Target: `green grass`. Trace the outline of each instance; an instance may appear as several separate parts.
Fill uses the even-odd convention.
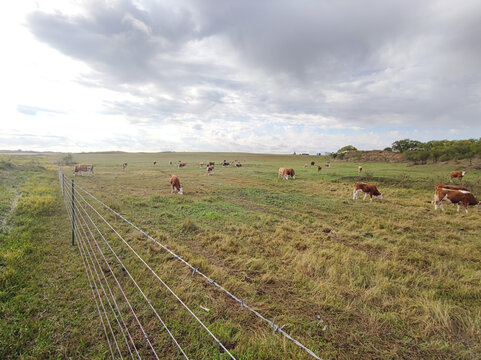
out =
[[[472,359],[481,357],[481,255],[480,214],[473,210],[468,214],[457,214],[454,207],[446,206],[447,213],[435,212],[431,203],[435,183],[449,182],[448,173],[467,164],[445,164],[410,166],[406,163],[363,163],[363,174],[357,174],[357,162],[331,162],[331,169],[324,168],[327,159],[313,156],[197,153],[138,154],[104,153],[100,154],[74,154],[74,161],[95,164],[95,176],[75,177],[76,183],[122,214],[267,317],[286,327],[286,331],[323,358],[367,358]],[[201,279],[144,237],[110,215],[106,215],[131,245],[196,313],[238,359],[310,359],[308,355],[278,335],[272,336],[272,329]],[[63,155],[13,159],[27,170],[14,172],[23,173],[24,184],[18,190],[22,195],[14,215],[15,225],[6,238],[23,238],[12,233],[29,230],[27,237],[48,244],[61,233],[68,239],[69,227],[65,213],[60,206],[54,165]],[[217,358],[216,348],[197,324],[176,305],[172,298],[115,237],[109,234],[108,239],[170,327],[192,358]],[[85,336],[81,350],[67,341],[68,356],[101,357],[108,355],[95,308],[73,302],[81,311],[69,341],[89,330],[96,334]],[[355,181],[367,181],[376,184],[385,197],[372,203],[352,200],[352,186]],[[56,281],[75,276],[68,289],[88,297],[90,293],[81,264],[54,276]],[[172,357],[177,353],[146,307],[142,315],[149,330],[158,335],[155,340],[165,357]],[[215,175],[209,176],[197,164],[201,162],[225,160],[241,160],[245,167],[239,169],[216,166]],[[66,346],[55,338],[55,327],[73,315],[59,312],[57,321],[48,326],[50,337],[43,341],[42,347],[50,350]],[[57,262],[80,261],[78,251],[62,239],[65,246],[59,259],[53,260],[45,270],[49,274]],[[481,170],[469,168],[463,183],[481,196]],[[25,353],[39,358],[33,335],[23,341],[11,339],[9,347],[26,347]],[[184,188],[184,196],[170,193],[169,177],[171,173],[178,175]],[[296,180],[279,180],[277,174],[278,167],[293,167],[296,171]],[[45,266],[42,261],[22,252],[19,256],[33,267]],[[52,308],[63,309],[65,301],[60,294],[49,303]],[[188,162],[186,169],[168,165],[168,160]],[[16,192],[14,188],[0,203],[8,203]],[[23,218],[34,218],[35,222],[23,228]],[[323,166],[321,172],[309,165],[312,160]],[[65,175],[71,176],[73,167],[64,167]],[[128,295],[135,298],[137,291],[131,287]],[[97,325],[84,327],[85,318]],[[102,340],[93,345],[89,342],[95,336]],[[126,171],[122,171],[122,162],[129,162]],[[20,246],[7,241],[9,249]],[[199,306],[210,308],[209,312],[202,311]],[[0,174],[13,173],[10,168]],[[99,225],[105,234],[108,228]]]

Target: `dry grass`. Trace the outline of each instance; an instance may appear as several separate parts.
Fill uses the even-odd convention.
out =
[[[481,242],[479,213],[457,214],[453,207],[447,206],[447,213],[435,212],[431,203],[434,184],[446,181],[452,165],[445,164],[411,167],[406,164],[363,163],[363,175],[357,175],[357,164],[333,161],[332,168],[317,172],[315,165],[304,169],[303,165],[313,160],[323,165],[327,160],[318,157],[239,154],[74,154],[75,161],[95,163],[95,177],[77,177],[75,181],[107,203],[270,319],[275,318],[291,334],[323,358],[379,358],[468,359],[481,357]],[[109,217],[138,251],[229,347],[236,356],[243,359],[309,359],[307,355],[278,336],[272,336],[272,330],[189,271],[135,231]],[[201,345],[206,341],[196,326],[173,304],[172,300],[117,240],[115,247],[125,256],[126,265],[148,290],[177,334],[196,357],[213,356],[215,348]],[[352,185],[357,179],[375,183],[385,197],[370,203],[352,199]],[[243,168],[222,168],[216,165],[215,175],[209,176],[197,164],[201,161],[220,161],[241,160]],[[464,181],[480,196],[480,170],[471,169]],[[169,177],[171,173],[178,175],[184,188],[184,196],[170,193]],[[277,168],[287,166],[296,169],[296,181],[277,179]],[[181,169],[168,165],[168,160],[188,162],[187,168]],[[121,165],[125,161],[130,164],[124,173]],[[158,338],[159,343],[169,344],[168,339]],[[199,306],[210,308],[209,313],[200,310]]]

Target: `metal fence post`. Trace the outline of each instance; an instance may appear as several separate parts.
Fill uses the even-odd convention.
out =
[[[72,188],[72,245],[75,245],[75,205],[74,186],[74,182],[73,178],[71,184]]]
[[[62,195],[64,199],[65,196],[65,176],[62,172],[61,174],[62,182]]]

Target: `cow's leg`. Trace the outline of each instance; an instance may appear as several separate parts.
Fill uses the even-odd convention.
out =
[[[358,191],[354,190],[353,193],[353,200],[357,199],[358,193]]]
[[[373,201],[372,194],[370,194],[370,202],[372,202]]]
[[[175,192],[174,191],[174,185],[172,185],[172,188],[171,193]]]
[[[363,198],[363,202],[365,200],[368,195],[368,193],[366,192]]]
[[[442,199],[439,204],[440,207],[443,212],[445,211],[444,207],[443,206]]]

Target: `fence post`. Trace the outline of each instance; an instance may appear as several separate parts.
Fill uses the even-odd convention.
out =
[[[65,176],[62,172],[61,174],[62,182],[62,195],[64,199],[65,196]]]
[[[72,245],[75,245],[75,205],[74,186],[74,182],[73,178],[71,182],[72,190]]]

